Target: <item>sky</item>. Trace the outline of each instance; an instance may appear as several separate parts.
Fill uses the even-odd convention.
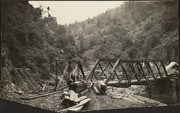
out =
[[[48,6],[50,8],[49,12],[52,16],[56,17],[58,24],[62,24],[61,25],[73,23],[76,21],[78,22],[83,21],[89,18],[91,18],[106,11],[106,10],[111,9],[118,7],[125,2],[122,1],[30,1],[28,2],[34,6],[32,7],[36,7],[35,8],[40,6],[41,5],[46,12]],[[43,14],[46,15],[47,15],[47,13]]]

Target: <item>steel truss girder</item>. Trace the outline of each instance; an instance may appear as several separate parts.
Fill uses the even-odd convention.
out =
[[[120,82],[123,81],[123,80],[127,82],[127,84],[131,84],[132,81],[135,80],[138,82],[144,81],[148,81],[153,79],[154,81],[160,78],[161,78],[165,77],[162,75],[164,74],[166,78],[169,78],[169,76],[165,68],[163,61],[157,60],[130,60],[112,59],[104,58],[96,60],[95,65],[94,65],[92,70],[87,78],[88,81],[90,78],[92,82],[93,76],[98,80],[99,77],[100,79],[100,76],[104,75],[106,79],[106,83],[107,83],[111,80],[115,79],[114,77],[116,76],[118,80],[118,83],[122,83]],[[97,75],[95,75],[96,70],[98,65],[99,65],[100,69],[101,72]],[[108,71],[110,71],[108,75],[106,75],[105,71],[107,71],[107,66],[111,66],[112,69]],[[107,65],[103,66],[100,62],[102,61],[107,62]],[[117,72],[119,71],[123,73],[122,75],[118,75]],[[156,69],[158,73],[157,72],[156,74],[154,69]],[[158,67],[157,63],[161,64]],[[114,65],[112,64],[113,62],[114,64]],[[119,68],[121,69],[118,69]],[[130,70],[127,70],[128,69]]]

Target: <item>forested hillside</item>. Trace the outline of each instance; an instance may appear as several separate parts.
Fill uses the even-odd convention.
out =
[[[89,18],[88,20],[82,22],[78,22],[74,24],[70,24],[68,27],[68,31],[75,37],[77,47],[78,47],[80,52],[88,59],[93,60],[100,57],[118,58],[125,59],[159,59],[167,61],[168,64],[170,60],[178,62],[178,14],[177,1],[174,2],[124,2],[124,4],[114,9],[111,9],[93,18]]]
[[[18,68],[21,67],[30,68],[31,70],[40,74],[42,78],[49,78],[49,73],[54,72],[55,59],[58,57],[62,59],[69,57],[69,56],[74,57],[75,53],[75,42],[73,37],[66,32],[66,28],[62,25],[57,25],[56,18],[49,15],[49,17],[42,18],[41,10],[39,8],[35,8],[27,2],[4,2],[1,4],[2,8],[2,17],[1,15],[2,23],[2,49],[1,53],[2,59],[2,67],[7,67],[10,71],[14,67]]]
[[[49,17],[42,18],[42,12],[39,8],[35,8],[27,2],[2,2],[2,14],[1,18],[2,22],[2,48],[1,52],[2,60],[2,67],[6,67],[10,70],[14,67],[22,67],[29,68],[33,71],[39,73],[43,78],[47,78],[51,72],[55,72],[54,64],[56,57],[63,59],[70,57],[68,56],[74,57],[78,54],[85,59],[93,61],[100,57],[128,59],[139,59],[143,58],[148,59],[162,59],[167,61],[178,61],[178,19],[177,12],[178,10],[176,2],[126,2],[122,5],[114,9],[111,9],[97,16],[81,22],[77,22],[66,27],[62,25],[57,25],[56,18],[49,15]]]
[[[65,7],[79,11],[79,7],[84,3],[85,8],[81,7],[83,11],[92,10],[85,7],[90,3],[79,2],[76,7],[70,7],[75,5],[74,3],[64,2],[48,2],[38,1],[30,4],[28,1],[24,2],[10,2],[5,1],[1,2],[2,9],[1,20],[1,65],[1,90],[0,97],[16,102],[57,112],[71,112],[96,110],[123,109],[125,108],[158,106],[177,105],[179,96],[178,87],[178,82],[179,73],[178,68],[179,64],[178,51],[179,46],[178,21],[178,12],[177,1],[171,2],[138,2],[126,1],[120,6],[114,9],[110,9],[101,14],[83,21],[67,25],[61,25],[57,23],[56,17],[53,17],[52,14],[56,15],[58,19],[74,17],[73,15],[69,14]],[[132,61],[140,59],[150,59],[151,61]],[[42,7],[33,8],[40,3]],[[122,64],[121,59],[127,59]],[[52,8],[59,5],[58,9]],[[56,62],[58,59],[64,62]],[[66,23],[72,21],[67,19]],[[52,13],[53,9],[57,14]],[[151,62],[156,59],[158,62]],[[42,8],[47,8],[47,12]],[[79,13],[84,17],[86,15]],[[162,63],[158,60],[164,60]],[[65,11],[65,15],[61,16]],[[88,16],[92,15],[89,12]],[[51,4],[51,10],[49,5]]]

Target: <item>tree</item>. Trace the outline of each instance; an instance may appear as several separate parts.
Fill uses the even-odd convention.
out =
[[[102,22],[101,17],[98,16],[97,23],[97,27],[98,27],[102,25]]]

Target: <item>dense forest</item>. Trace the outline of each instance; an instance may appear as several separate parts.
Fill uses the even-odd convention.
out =
[[[67,33],[65,26],[56,24],[56,18],[49,15],[48,17],[42,18],[42,12],[39,8],[35,8],[27,2],[3,2],[2,5],[2,18],[1,16],[2,22],[2,48],[1,52],[2,60],[2,67],[7,67],[10,71],[13,67],[20,68],[24,67],[29,68],[34,72],[38,73],[44,78],[48,78],[51,72],[55,72],[54,69],[56,56],[62,59],[75,56],[75,42],[73,37]]]
[[[178,62],[178,18],[177,13],[178,13],[177,2],[125,2],[121,6],[114,9],[111,9],[97,16],[86,20],[82,22],[77,22],[67,26],[59,25],[56,20],[56,18],[49,15],[48,17],[42,18],[42,10],[38,8],[35,8],[27,2],[4,2],[1,4],[2,8],[2,14],[1,18],[2,26],[2,46],[1,50],[2,62],[2,67],[6,67],[10,70],[14,67],[20,68],[18,67],[30,68],[33,72],[37,72],[43,78],[48,78],[51,72],[55,72],[55,60],[57,56],[60,59],[65,59],[70,57],[75,58],[77,54],[90,61],[93,61],[100,57],[128,59],[162,59],[168,62],[170,61],[174,61]]]
[[[158,59],[165,60],[167,64],[171,61],[175,61],[178,62],[178,12],[177,1],[172,2],[125,2],[121,6],[114,9],[107,10],[106,12],[95,17],[87,19],[86,21],[81,22],[77,22],[68,26],[68,31],[71,35],[75,37],[76,44],[80,52],[86,58],[93,61],[98,58],[103,57],[113,58],[130,59]]]

